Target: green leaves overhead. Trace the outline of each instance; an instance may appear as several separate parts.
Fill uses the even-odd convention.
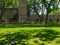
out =
[[[18,5],[18,0],[5,0],[5,6],[7,7],[12,6],[13,7],[17,7]]]
[[[58,3],[60,0],[41,0],[45,8],[49,10],[50,11],[47,13],[51,13],[51,11],[58,10]],[[52,7],[52,8],[51,9],[51,7]]]
[[[43,8],[48,8],[50,10],[49,13],[54,10],[58,10],[58,2],[60,2],[60,0],[32,0],[27,0],[27,5],[28,3],[29,8],[33,8],[34,4],[34,1],[35,1],[35,5],[38,5],[36,7],[40,9],[41,9],[40,3],[41,4],[43,4]],[[4,6],[7,7],[11,7],[18,8],[19,4],[19,1],[21,0],[0,0],[0,8],[3,4],[1,3],[5,3]],[[33,6],[32,7],[32,5],[33,5]],[[51,7],[52,7],[52,8],[51,9]],[[53,10],[53,8],[54,8],[54,9]]]
[[[0,5],[2,5],[2,6],[4,5],[4,7],[14,7],[14,8],[17,8],[18,7],[19,0],[0,0]],[[4,4],[2,5],[2,4]]]

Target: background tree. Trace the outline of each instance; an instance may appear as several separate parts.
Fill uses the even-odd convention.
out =
[[[0,17],[0,21],[1,23],[1,19],[3,15],[4,11],[5,4],[4,0],[0,0],[0,8],[1,12]]]
[[[47,12],[46,17],[46,21],[45,22],[47,25],[48,21],[48,17],[49,13],[50,13],[54,10],[56,10],[56,8],[59,8],[54,4],[58,4],[56,3],[60,0],[42,0],[42,2],[44,6],[45,7]],[[50,8],[52,7],[50,6],[54,7],[54,9]],[[56,6],[53,6],[51,5],[55,5]]]

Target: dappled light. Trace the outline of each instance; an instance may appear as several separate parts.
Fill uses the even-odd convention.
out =
[[[11,33],[6,33],[8,34],[4,33],[6,34],[0,34],[0,45],[7,45],[13,43],[16,45],[21,45],[19,44],[24,45],[36,45],[34,44],[41,45],[45,45],[47,42],[52,42],[53,40],[57,40],[55,39],[60,37],[57,35],[60,35],[59,32],[49,29],[43,29],[41,30],[37,30],[27,31],[25,30],[17,32]],[[58,41],[55,43],[60,43]],[[45,41],[46,43],[44,43]]]

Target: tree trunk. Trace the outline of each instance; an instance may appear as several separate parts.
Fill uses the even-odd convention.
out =
[[[45,19],[45,24],[48,24],[48,11],[50,10],[47,9],[46,20]]]
[[[27,21],[30,20],[30,9],[28,8],[30,8],[28,4],[27,5]]]
[[[43,22],[43,17],[44,13],[43,8],[43,2],[42,4],[42,17],[41,21]]]

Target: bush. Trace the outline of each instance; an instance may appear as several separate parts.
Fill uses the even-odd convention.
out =
[[[0,28],[12,28],[23,27],[60,27],[60,24],[0,24]]]

